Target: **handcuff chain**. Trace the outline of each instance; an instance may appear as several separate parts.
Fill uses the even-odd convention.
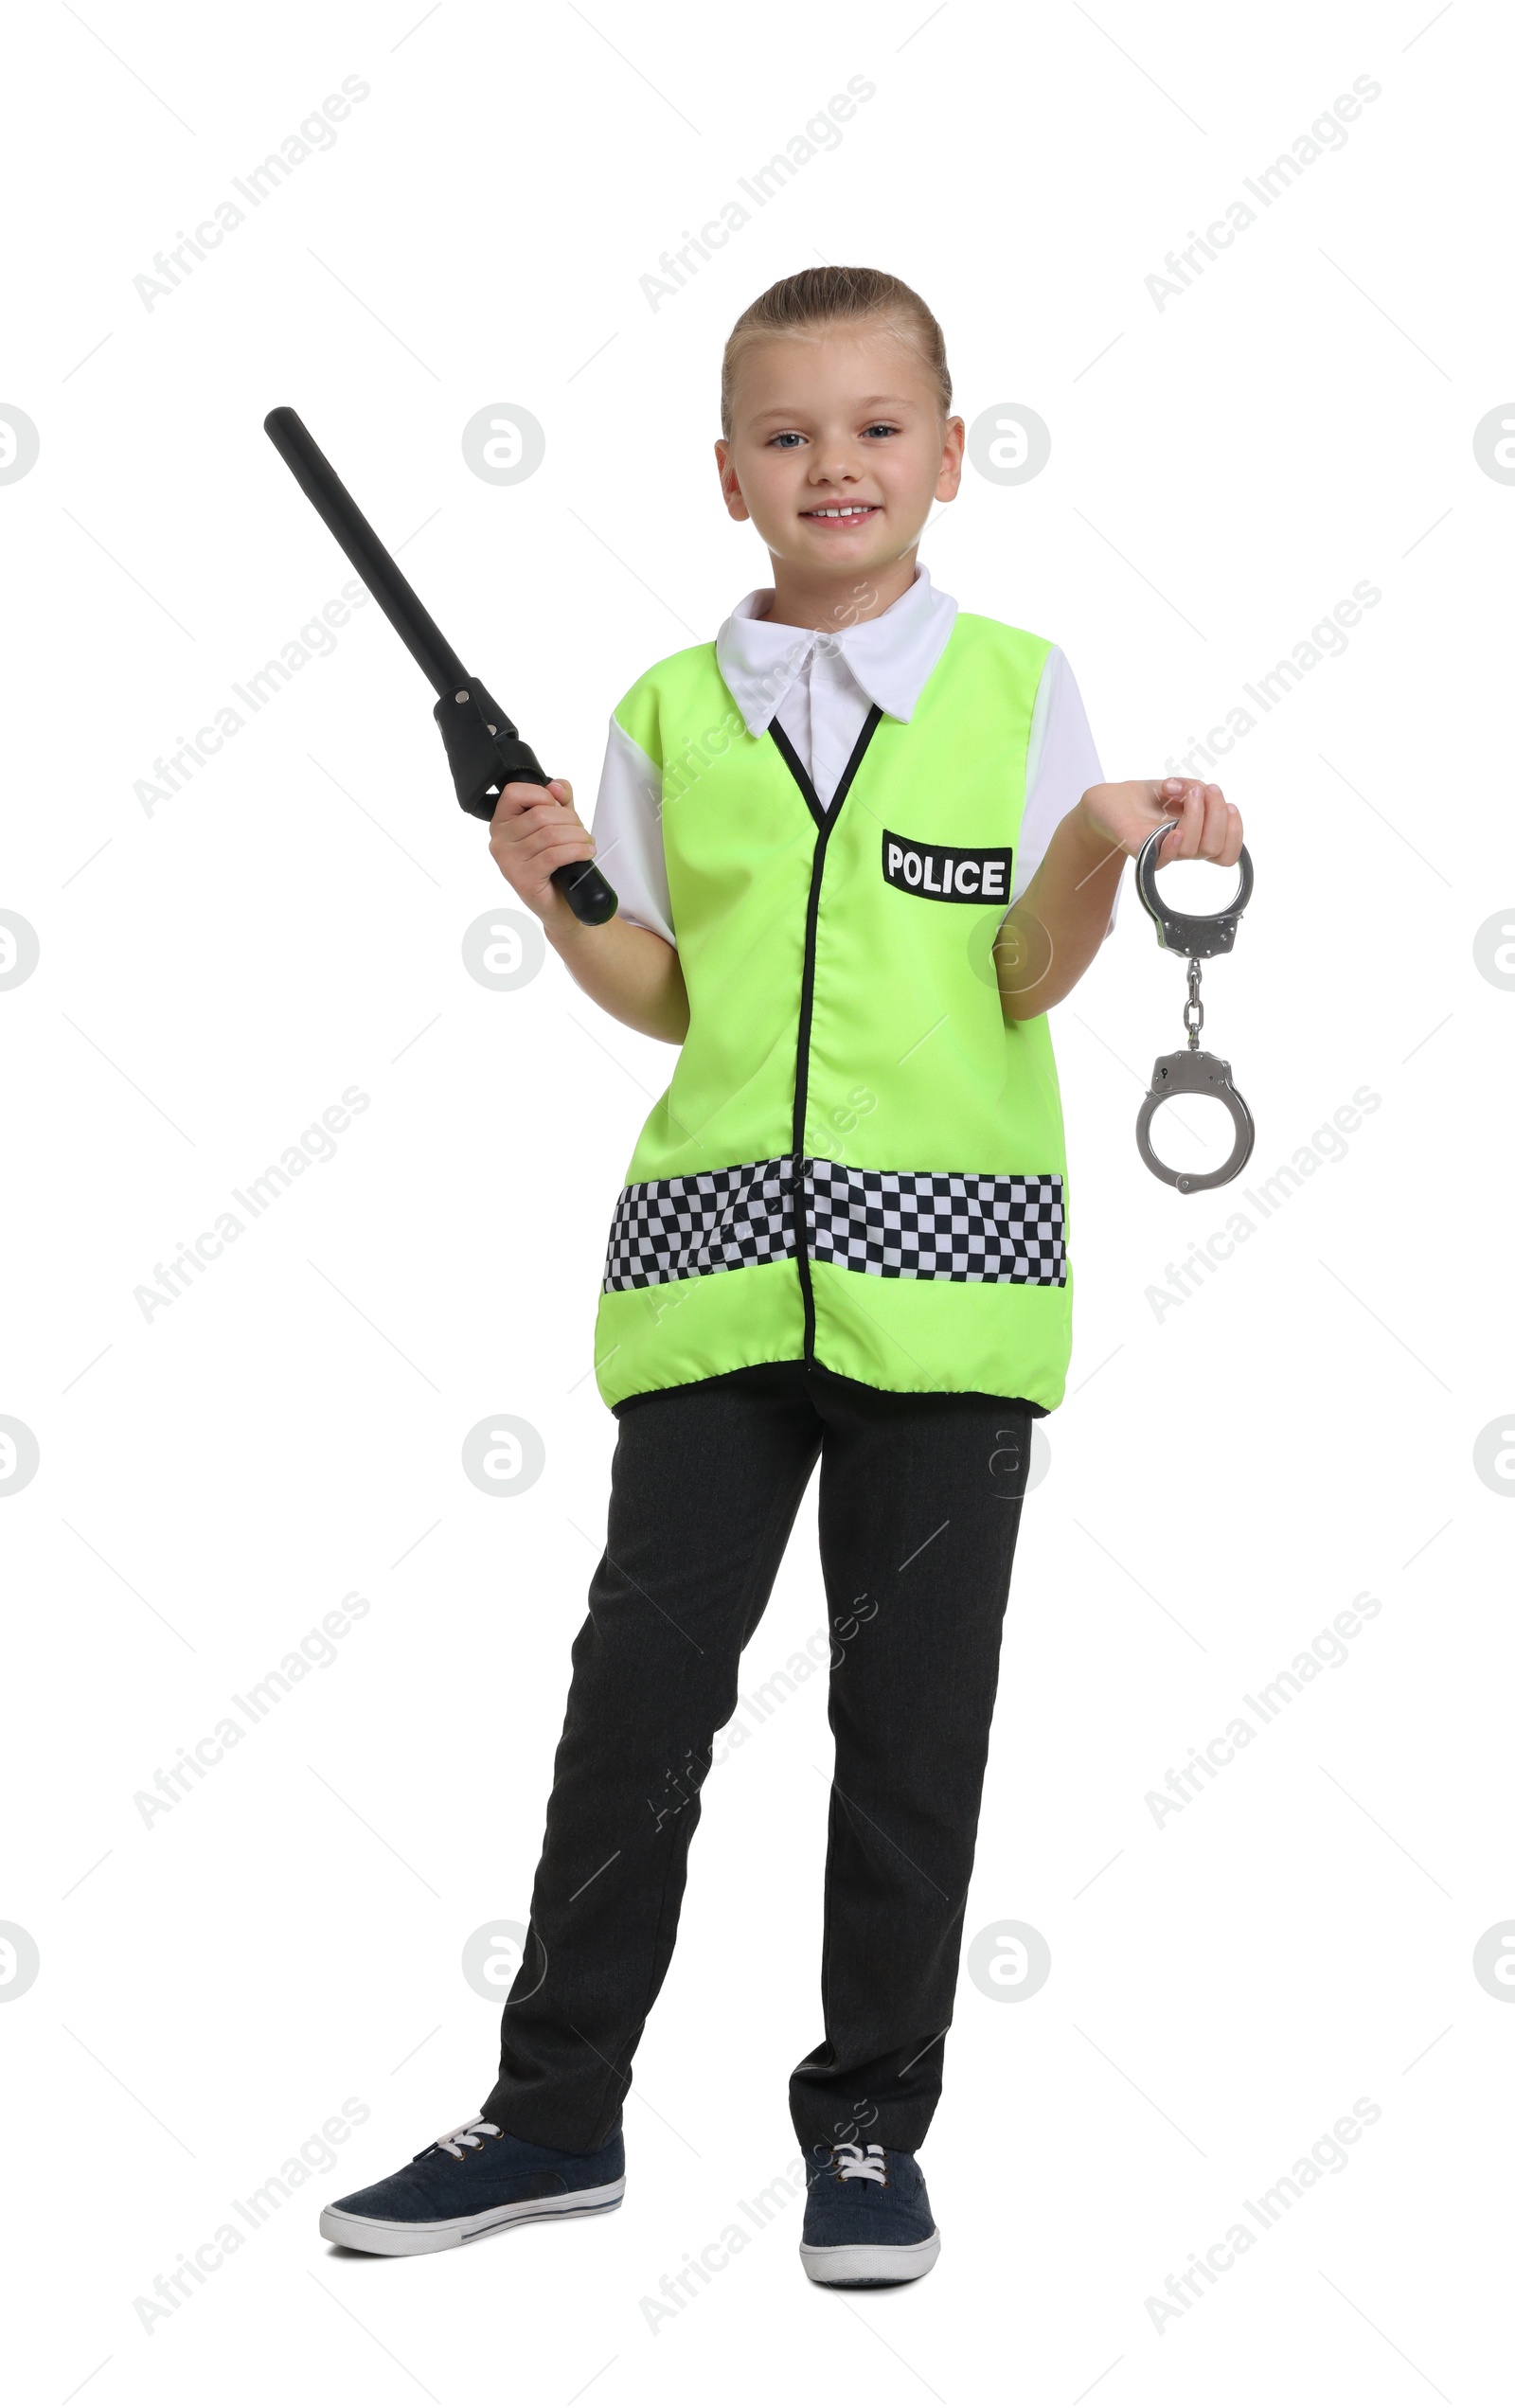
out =
[[[1190,958],[1188,962],[1188,987],[1187,997],[1183,1009],[1183,1023],[1187,1034],[1187,1041],[1190,1050],[1198,1050],[1200,1035],[1204,1020],[1204,1008],[1200,997],[1201,969],[1198,959]]]

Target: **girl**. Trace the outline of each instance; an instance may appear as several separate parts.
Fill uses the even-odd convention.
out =
[[[525,1957],[504,2011],[500,2077],[481,2110],[390,2178],[325,2210],[327,2238],[380,2255],[435,2251],[506,2223],[614,2208],[625,2189],[621,2108],[639,2035],[668,1968],[712,1737],[736,1711],[739,1672],[817,1460],[820,1554],[835,1636],[829,1710],[834,1739],[822,1973],[825,2038],[792,2074],[789,2103],[807,2174],[802,2265],[813,2280],[848,2286],[908,2282],[933,2265],[940,2245],[917,2157],[939,2096],[1032,1420],[1060,1404],[1070,1348],[1069,1220],[1060,1094],[1047,1020],[1113,927],[1122,865],[1164,817],[1174,823],[1159,857],[1238,862],[1240,818],[1215,785],[1104,781],[1071,672],[1047,640],[956,607],[916,561],[927,515],[958,492],[964,441],[936,317],[893,276],[826,267],[783,279],[742,313],[725,348],[717,465],[727,512],[757,526],[774,574],[704,643],[655,664],[616,705],[592,837],[564,780],[504,790],[490,850],[579,985],[615,1017],[681,1048],[669,1086],[643,1127],[611,1227],[595,1344],[599,1391],[618,1419],[606,1543],[579,1634]],[[618,916],[595,928],[575,919],[550,873],[596,854],[619,894]]]

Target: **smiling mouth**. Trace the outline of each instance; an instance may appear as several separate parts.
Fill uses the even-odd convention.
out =
[[[829,525],[856,526],[878,512],[882,506],[869,504],[841,506],[817,506],[799,513],[811,520]]]

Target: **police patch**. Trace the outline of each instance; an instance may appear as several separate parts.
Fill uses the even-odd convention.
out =
[[[954,902],[1008,904],[1011,885],[1012,848],[947,847],[917,842],[885,829],[882,838],[882,870],[885,881],[902,891]]]

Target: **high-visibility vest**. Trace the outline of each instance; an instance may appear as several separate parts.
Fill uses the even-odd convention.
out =
[[[736,710],[710,643],[681,651],[649,669],[616,708],[621,726],[663,771],[662,836],[690,1023],[670,1082],[643,1125],[613,1218],[595,1335],[597,1382],[606,1404],[759,1363],[799,1360],[889,1392],[982,1392],[1052,1410],[1062,1399],[1072,1329],[1061,1099],[1046,1015],[1006,1023],[991,948],[1009,899],[1022,813],[1029,723],[1047,641],[989,618],[961,612],[907,724],[872,708],[828,810],[775,720],[755,739]]]

